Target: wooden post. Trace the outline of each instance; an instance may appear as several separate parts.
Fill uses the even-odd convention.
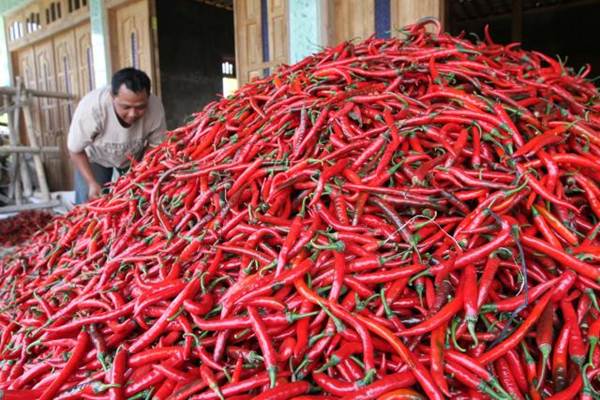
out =
[[[14,98],[15,105],[14,114],[8,113],[9,121],[9,125],[12,125],[11,134],[11,145],[16,146],[20,145],[20,107],[22,87],[20,77],[17,77],[17,91]],[[19,172],[23,189],[23,195],[26,197],[31,196],[33,192],[31,179],[24,155],[15,154],[14,157],[18,162]],[[12,143],[13,139],[14,135],[14,144]]]
[[[22,201],[22,196],[21,187],[19,181],[19,170],[20,158],[19,154],[13,153],[9,159],[9,165],[8,176],[9,180],[8,197],[12,199],[13,197],[16,204],[20,205]],[[10,97],[5,95],[3,99],[6,108],[9,109],[8,115],[9,117],[8,121],[9,125],[9,141],[10,145],[14,146],[18,145],[18,133],[15,128],[14,116],[18,116],[19,105],[17,97],[15,99],[14,110],[14,115],[13,114],[10,108],[11,101]]]
[[[31,105],[32,98],[31,94],[27,94],[23,106],[23,110],[28,140],[31,147],[39,147],[37,141],[30,105]],[[33,154],[34,164],[42,197],[45,200],[49,200],[50,196],[49,189],[42,161],[40,154]]]

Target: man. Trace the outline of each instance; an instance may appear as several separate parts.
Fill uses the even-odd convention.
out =
[[[104,184],[111,181],[114,168],[121,174],[129,167],[129,156],[139,160],[148,146],[157,146],[164,138],[166,125],[163,106],[158,98],[150,93],[151,81],[144,72],[133,68],[126,68],[116,72],[112,78],[111,85],[94,90],[82,98],[75,111],[68,134],[67,146],[72,160],[75,165],[75,181],[76,203],[79,204],[98,197]]]

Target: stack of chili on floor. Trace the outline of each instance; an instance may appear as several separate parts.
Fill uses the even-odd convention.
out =
[[[406,27],[397,39],[369,39],[358,44],[342,43],[242,87],[235,95],[210,104],[189,124],[178,129],[114,184],[110,194],[56,219],[26,245],[0,263],[0,387],[4,399],[122,399],[127,398],[188,399],[430,398],[557,399],[596,397],[600,367],[600,309],[596,297],[600,288],[600,105],[597,89],[585,78],[590,68],[575,72],[557,60],[514,44],[476,43],[442,33],[434,20]]]
[[[7,248],[21,244],[32,237],[31,236],[44,227],[51,220],[53,215],[50,212],[37,210],[32,210],[28,211],[24,211],[6,218],[0,219],[0,246]]]

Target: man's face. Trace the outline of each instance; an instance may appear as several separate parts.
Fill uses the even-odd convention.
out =
[[[121,120],[123,122],[129,126],[133,124],[144,115],[148,105],[148,95],[145,90],[137,93],[130,90],[125,85],[121,85],[117,94],[112,96],[113,98],[113,105],[116,113]]]

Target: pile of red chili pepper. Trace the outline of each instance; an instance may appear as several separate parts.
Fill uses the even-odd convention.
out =
[[[561,399],[598,397],[600,362],[600,308],[596,298],[600,285],[600,94],[586,77],[589,67],[576,72],[555,59],[517,45],[497,45],[489,38],[475,44],[440,32],[436,21],[426,20],[403,29],[400,39],[369,39],[358,44],[342,43],[242,87],[232,96],[207,105],[188,125],[178,128],[113,185],[110,194],[59,217],[0,264],[0,390],[4,399],[271,399],[419,399],[424,398]]]
[[[0,219],[0,246],[5,247],[11,247],[19,244],[31,238],[31,237],[37,230],[41,229],[52,219],[53,215],[47,211],[35,210],[31,210],[29,211],[24,211],[12,216],[6,218]]]

